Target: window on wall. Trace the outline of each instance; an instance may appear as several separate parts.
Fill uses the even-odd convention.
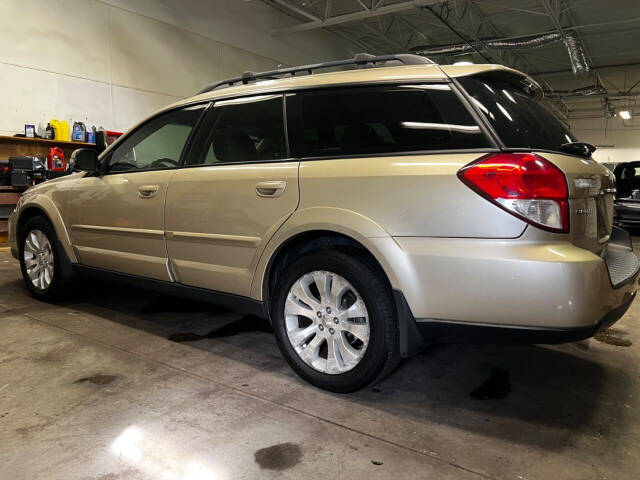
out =
[[[489,143],[467,109],[447,84],[427,84],[387,87],[363,87],[310,91],[287,96],[287,109],[290,113],[289,128],[292,133],[293,153],[298,157],[357,155],[449,149],[463,149],[488,147]]]
[[[207,105],[202,105],[169,112],[161,115],[149,121],[124,140],[122,144],[115,149],[109,160],[108,167],[109,172],[121,172],[173,168],[179,165],[182,151],[193,128]]]
[[[287,156],[283,115],[282,94],[276,95],[266,95],[219,101],[214,104],[213,114],[215,119],[213,127],[205,143],[205,148],[200,158],[194,158],[189,164],[209,165],[244,162],[263,161],[273,161],[283,159]]]

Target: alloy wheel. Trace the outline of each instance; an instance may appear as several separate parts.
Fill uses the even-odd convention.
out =
[[[284,312],[287,335],[292,347],[304,362],[316,370],[326,374],[341,374],[353,369],[360,363],[366,351],[370,336],[370,327],[369,316],[364,302],[352,284],[339,275],[328,271],[314,271],[301,276],[291,287],[286,299]]]
[[[23,256],[25,268],[30,280],[37,289],[43,291],[47,289],[52,283],[54,272],[54,257],[51,245],[46,235],[40,230],[35,229],[28,232],[24,240]]]

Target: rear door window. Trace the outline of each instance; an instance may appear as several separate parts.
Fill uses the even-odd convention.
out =
[[[187,159],[186,165],[210,165],[232,163],[243,163],[261,161],[272,161],[285,159],[287,155],[285,136],[282,93],[273,95],[264,95],[225,100],[214,103],[212,114],[214,118],[214,123],[206,138],[204,150],[200,156]]]
[[[487,118],[506,147],[511,148],[536,149],[558,151],[562,144],[576,141],[575,137],[564,124],[539,101],[510,83],[501,80],[478,77],[464,77],[459,81],[472,98],[475,105]]]
[[[362,87],[306,91],[287,95],[288,122],[293,154],[298,158],[411,152],[437,150],[485,148],[491,146],[470,113],[447,84],[426,84],[385,87]]]

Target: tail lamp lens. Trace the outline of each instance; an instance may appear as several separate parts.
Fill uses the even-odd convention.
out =
[[[568,189],[565,175],[558,167],[539,155],[528,153],[499,153],[485,156],[461,169],[457,176],[470,188],[507,211],[529,223],[547,230],[567,233],[569,228]]]

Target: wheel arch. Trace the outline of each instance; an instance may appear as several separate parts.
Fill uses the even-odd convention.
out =
[[[23,208],[18,217],[16,225],[16,234],[19,236],[23,228],[25,223],[30,219],[37,216],[41,216],[47,219],[52,224],[51,220],[49,216],[41,207],[32,205],[28,205],[27,207]]]
[[[306,253],[321,250],[338,250],[349,254],[368,257],[379,269],[391,289],[391,285],[386,274],[378,261],[362,244],[351,237],[335,231],[327,230],[310,230],[292,236],[275,251],[268,263],[262,283],[262,297],[268,303],[278,278],[284,269],[293,261]]]
[[[386,231],[371,219],[350,211],[334,208],[320,208],[316,207],[297,211],[273,237],[265,249],[258,263],[251,290],[252,297],[264,301],[268,304],[273,285],[277,279],[277,275],[294,259],[305,253],[314,249],[322,249],[335,248],[365,255],[379,268],[390,288],[395,288],[397,284],[393,271],[385,258],[370,238],[390,237]]]
[[[60,244],[71,263],[77,263],[77,259],[73,250],[67,230],[58,209],[52,200],[48,197],[40,195],[22,206],[17,216],[16,225],[16,241],[19,241],[19,235],[26,221],[36,216],[42,216],[51,224],[58,238]]]

